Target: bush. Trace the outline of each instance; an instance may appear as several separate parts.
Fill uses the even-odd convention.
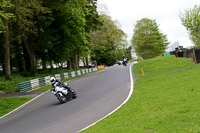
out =
[[[102,65],[102,64],[106,65],[111,66],[114,64],[115,64],[116,60],[116,56],[117,56],[115,51],[111,51],[105,50],[107,49],[103,46],[97,46],[99,47],[95,47],[94,51],[93,49],[94,53],[92,53],[96,56],[92,56],[92,60],[96,60],[98,65]]]
[[[22,75],[24,77],[31,77],[32,76],[31,72],[21,72],[20,75]]]

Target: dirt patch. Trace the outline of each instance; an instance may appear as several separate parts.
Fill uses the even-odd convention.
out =
[[[0,94],[4,94],[6,92],[0,91]]]
[[[27,92],[19,93],[21,92],[7,93],[0,93],[0,98],[3,97],[35,97],[43,93],[44,92],[46,91],[39,91],[37,92]]]

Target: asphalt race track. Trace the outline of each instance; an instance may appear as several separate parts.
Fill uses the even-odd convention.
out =
[[[70,86],[77,92],[77,98],[70,101],[62,105],[53,94],[49,91],[41,96],[5,117],[0,120],[0,133],[75,133],[79,131],[97,121],[106,115],[111,112],[124,102],[124,100],[128,97],[130,89],[130,79],[129,68],[130,64],[126,67],[121,65],[117,65],[106,69],[105,70],[80,77],[69,82]]]

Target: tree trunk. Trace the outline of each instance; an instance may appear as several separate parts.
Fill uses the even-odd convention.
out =
[[[78,53],[77,55],[76,53],[74,62],[75,64],[75,68],[78,69],[79,67],[79,61],[80,57]]]
[[[61,68],[63,68],[64,64],[65,63],[61,62]]]
[[[30,73],[31,69],[31,65],[29,56],[25,47],[24,42],[21,42],[24,44],[22,45],[23,51],[23,56],[25,63],[25,71],[29,71]]]
[[[72,59],[71,57],[70,64],[70,69],[74,69],[75,67],[75,57],[73,57]]]
[[[80,59],[80,54],[78,54],[77,57],[77,69],[79,69]]]
[[[88,54],[87,53],[85,57],[86,61],[86,67],[90,67],[89,66]]]
[[[53,64],[52,60],[51,62],[50,60],[50,65],[51,69],[54,69]]]
[[[31,72],[33,76],[37,76],[38,72],[37,74],[37,67],[36,63],[37,65],[36,58],[36,57],[33,49],[31,45],[28,45],[28,41],[26,32],[23,33],[25,33],[23,37],[24,45],[28,53],[30,59],[31,67]]]
[[[43,70],[46,70],[47,68],[46,64],[46,60],[43,59],[42,62],[42,66]]]
[[[70,69],[70,61],[67,61],[67,69]]]
[[[74,57],[74,66],[77,70],[77,53]]]
[[[4,25],[6,28],[4,34],[4,54],[5,68],[5,80],[11,80],[11,75],[10,60],[10,48],[9,39],[9,35],[8,20],[5,18],[3,18]],[[4,8],[4,12],[7,13],[7,8]]]
[[[85,61],[85,57],[83,55],[82,60],[85,68],[86,64]]]
[[[18,71],[21,72],[25,71],[25,69],[24,65],[25,67],[22,53],[22,49],[19,48],[21,47],[15,47],[16,51],[17,51],[16,54],[16,61],[17,65],[16,63]]]

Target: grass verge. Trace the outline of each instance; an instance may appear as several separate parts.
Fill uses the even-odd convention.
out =
[[[74,71],[78,69],[73,69],[59,68],[55,68],[55,69],[39,70],[38,71],[38,76],[32,77],[30,73],[30,72],[13,73],[12,74],[12,80],[8,81],[4,78],[2,73],[0,73],[0,91],[8,93],[13,92],[18,92],[18,83],[24,82],[30,80],[43,77],[56,74],[63,73],[71,71]]]
[[[1,117],[6,114],[15,109],[21,105],[32,99],[33,98],[27,97],[9,97],[5,98],[0,98],[0,117]]]
[[[150,132],[161,133],[190,133],[188,132],[196,133],[200,133],[200,83],[199,79],[200,75],[200,64],[193,64],[186,58],[176,58],[173,56],[169,56],[165,57],[161,57],[147,60],[138,61],[140,62],[134,66],[134,74],[136,79],[135,83],[134,92],[129,101],[113,114],[109,116],[103,120],[99,122],[94,126],[82,132],[85,133],[96,133],[94,132],[103,133],[146,133]],[[145,75],[143,78],[141,75],[141,68],[143,68]]]
[[[139,61],[141,59],[131,59],[133,60],[128,60],[129,63],[136,61]]]

